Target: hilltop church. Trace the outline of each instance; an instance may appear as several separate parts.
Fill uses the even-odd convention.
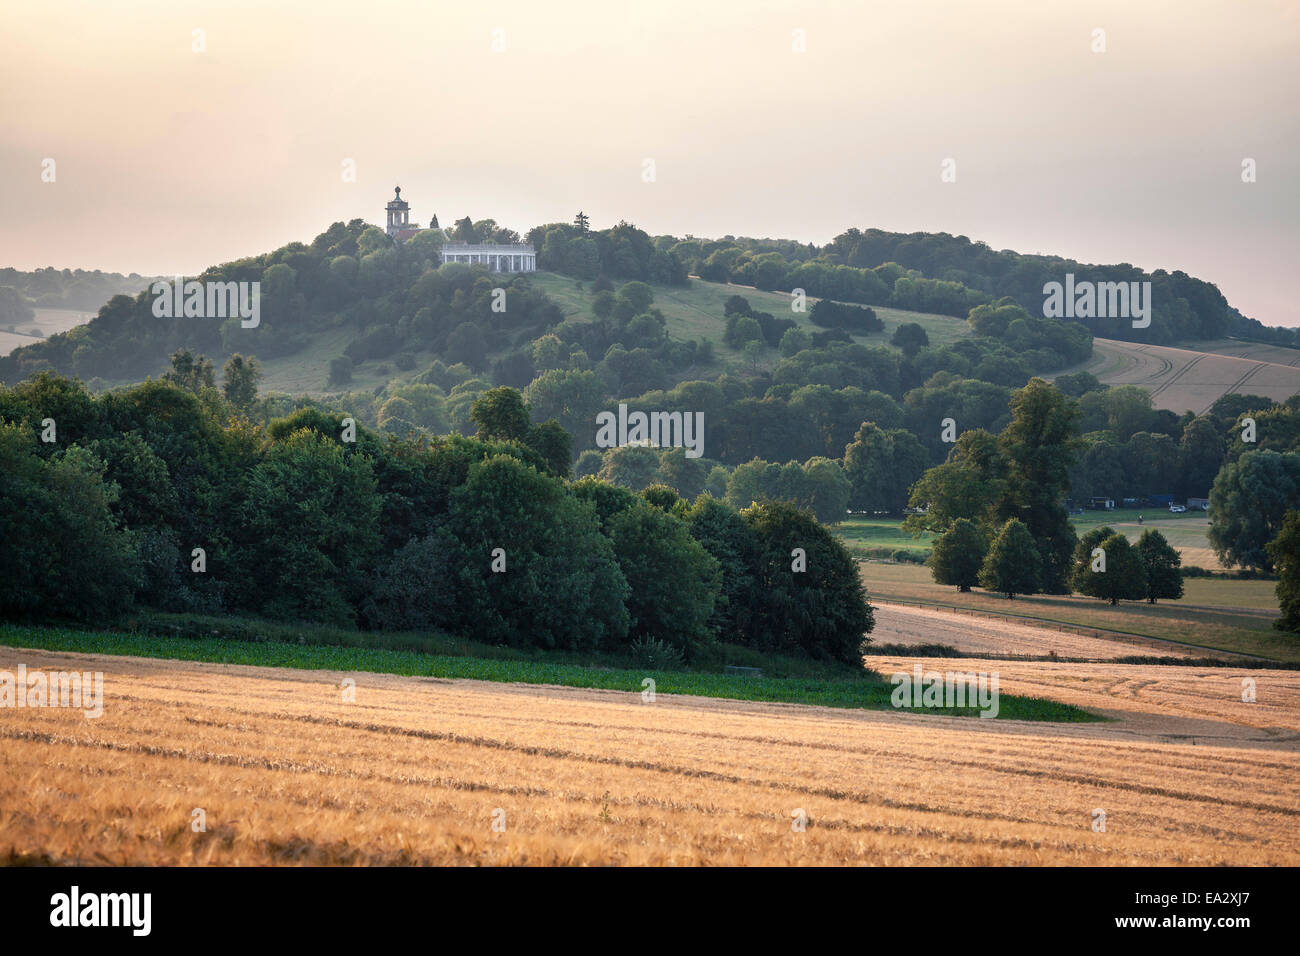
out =
[[[495,272],[530,272],[536,270],[536,255],[533,245],[529,243],[499,244],[478,244],[445,242],[441,251],[442,263],[458,262],[485,265]],[[418,225],[412,226],[409,221],[409,204],[401,198],[400,187],[395,187],[395,197],[386,205],[387,219],[386,232],[397,242],[404,242],[423,230]],[[435,216],[428,228],[437,228]]]

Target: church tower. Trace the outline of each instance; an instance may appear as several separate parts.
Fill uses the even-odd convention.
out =
[[[409,228],[408,220],[409,210],[409,204],[400,197],[400,187],[395,187],[395,198],[386,205],[387,215],[387,224],[386,231],[389,236],[394,236],[397,232]]]

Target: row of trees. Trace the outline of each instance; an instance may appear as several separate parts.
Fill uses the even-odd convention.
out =
[[[968,592],[975,585],[1010,597],[1039,593],[1043,588],[1045,570],[1041,555],[1027,526],[1017,519],[1009,519],[990,542],[985,529],[969,519],[960,518],[936,540],[929,562],[935,581]],[[1153,604],[1159,599],[1178,599],[1183,593],[1180,556],[1159,531],[1147,528],[1135,546],[1108,526],[1091,530],[1077,541],[1070,583],[1073,591],[1117,603],[1121,600],[1145,600]]]
[[[198,388],[156,380],[95,398],[76,382],[44,374],[0,392],[0,615],[97,620],[138,603],[172,610],[231,611],[376,629],[439,628],[491,643],[616,652],[633,642],[656,641],[704,659],[720,640],[772,651],[854,662],[873,621],[854,562],[844,547],[806,511],[779,502],[738,510],[705,495],[691,504],[663,486],[638,494],[592,477],[568,482],[567,436],[552,422],[534,423],[518,391],[490,389],[470,409],[479,434],[410,442],[380,436],[337,414],[306,407],[261,426],[251,423],[207,384],[208,368],[180,362]]]

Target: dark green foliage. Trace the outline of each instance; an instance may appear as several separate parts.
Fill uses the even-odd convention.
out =
[[[478,438],[488,440],[510,440],[522,442],[527,438],[531,427],[529,409],[519,391],[506,387],[496,387],[484,392],[473,404],[470,414],[471,421],[476,425]]]
[[[1225,564],[1245,566],[1261,570],[1271,570],[1271,563],[1265,548],[1280,530],[1285,513],[1300,502],[1300,451],[1281,453],[1271,450],[1245,452],[1237,461],[1225,464],[1215,479],[1210,496],[1210,525],[1208,535],[1212,546]]]
[[[569,494],[563,483],[504,455],[471,465],[464,485],[453,492],[448,526],[458,546],[450,563],[457,597],[457,614],[446,625],[484,642],[550,648],[591,649],[623,642],[629,630],[628,585],[609,539],[603,536],[594,507]],[[505,571],[492,571],[495,549],[504,550]]]
[[[41,614],[48,617],[88,620],[128,608],[136,585],[137,557],[131,535],[120,528],[112,512],[118,488],[103,481],[104,463],[86,448],[74,446],[45,460],[36,454],[37,436],[22,426],[0,424],[0,581],[0,613],[8,616]]]
[[[836,328],[858,333],[882,332],[884,326],[871,308],[840,303],[821,298],[813,307],[809,314],[809,319],[813,324],[826,328]]]
[[[1027,595],[1036,593],[1040,590],[1041,562],[1039,551],[1027,527],[1018,519],[1009,519],[991,543],[981,570],[978,582],[983,589],[1004,593],[1010,600],[1017,594]]]
[[[1287,510],[1277,536],[1266,547],[1268,557],[1279,576],[1276,593],[1279,600],[1281,615],[1274,625],[1277,629],[1300,634],[1300,510]]]
[[[611,516],[605,527],[629,590],[625,603],[631,616],[630,637],[660,640],[680,648],[688,659],[699,656],[715,639],[708,626],[722,584],[719,563],[691,536],[685,522],[640,500]]]
[[[1122,534],[1112,533],[1094,546],[1102,551],[1101,557],[1093,558],[1090,550],[1083,563],[1076,569],[1073,579],[1075,589],[1083,594],[1108,600],[1113,606],[1120,600],[1142,600],[1148,598],[1148,585],[1146,569],[1141,552]],[[1097,570],[1093,569],[1094,559],[1097,563]]]
[[[720,589],[709,625],[720,640],[732,643],[746,643],[752,638],[754,615],[758,596],[756,592],[760,545],[756,532],[737,512],[709,495],[701,495],[686,515],[690,534],[718,561],[721,573]]]
[[[865,639],[875,624],[855,562],[844,545],[809,513],[785,502],[758,503],[740,514],[758,538],[759,553],[755,576],[756,597],[749,643],[761,649],[783,652],[799,651],[810,656],[848,662],[860,659]],[[806,570],[794,571],[795,560],[806,561]],[[796,558],[795,549],[802,549],[803,558]]]
[[[1146,595],[1148,602],[1154,604],[1159,599],[1180,599],[1183,595],[1184,588],[1181,570],[1181,556],[1168,542],[1160,531],[1148,527],[1143,532],[1135,546],[1144,567],[1147,586]]]
[[[973,522],[965,518],[956,520],[949,529],[934,542],[933,550],[928,562],[932,570],[933,578],[937,583],[956,586],[960,592],[967,592],[978,583],[987,548],[987,543],[983,534]]]
[[[305,428],[272,445],[263,461],[248,473],[245,496],[235,520],[234,543],[230,556],[210,553],[210,560],[232,580],[245,606],[271,617],[337,623],[352,622],[353,606],[363,591],[365,571],[379,546],[380,499],[370,462],[362,456],[346,453],[338,443]]]
[[[904,354],[910,358],[918,353],[921,348],[929,345],[929,338],[923,327],[916,323],[903,323],[898,326],[891,338],[891,343],[902,350]]]

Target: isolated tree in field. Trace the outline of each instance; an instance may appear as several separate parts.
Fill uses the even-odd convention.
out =
[[[224,381],[222,388],[226,399],[237,408],[245,411],[249,409],[257,397],[257,386],[262,374],[260,365],[254,357],[246,357],[237,353],[229,358],[223,368]]]
[[[519,391],[505,386],[498,386],[484,392],[471,406],[470,417],[477,430],[477,437],[483,440],[510,440],[525,442],[531,428],[529,408]]]
[[[1273,624],[1279,630],[1300,633],[1300,511],[1290,510],[1286,513],[1277,537],[1266,546],[1267,553],[1279,577],[1276,593],[1279,600],[1281,615]]]
[[[1181,572],[1181,556],[1168,542],[1160,531],[1148,527],[1143,532],[1135,546],[1145,568],[1147,581],[1147,601],[1153,604],[1159,599],[1180,599],[1183,595],[1184,587]]]
[[[1120,600],[1141,600],[1147,597],[1146,571],[1140,554],[1124,535],[1116,533],[1101,541],[1099,545],[1104,558],[1091,559],[1075,576],[1075,588],[1083,594],[1108,600],[1113,606]]]
[[[917,323],[904,323],[897,328],[891,338],[891,343],[900,349],[908,357],[915,356],[921,348],[929,345],[928,336],[923,327]]]
[[[983,534],[973,522],[967,519],[958,519],[951,528],[935,541],[929,562],[934,580],[938,583],[957,586],[960,592],[968,592],[979,583],[979,576],[985,558],[987,547]]]
[[[1005,524],[992,543],[982,565],[979,577],[979,585],[984,589],[1005,594],[1009,600],[1017,594],[1033,594],[1039,591],[1039,577],[1042,564],[1038,549],[1028,529],[1023,522],[1012,518]]]
[[[1208,537],[1216,553],[1224,563],[1268,570],[1272,567],[1264,546],[1278,534],[1285,513],[1300,500],[1300,452],[1279,453],[1270,449],[1245,453],[1236,461],[1224,465],[1215,479],[1210,496]]]

